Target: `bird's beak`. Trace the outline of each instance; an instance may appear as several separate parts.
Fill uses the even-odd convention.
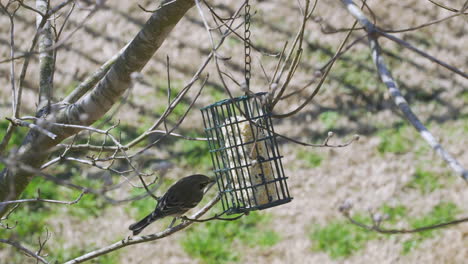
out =
[[[213,178],[210,178],[210,179],[206,184],[204,188],[203,194],[204,192],[204,194],[208,192],[215,183],[217,181]]]
[[[206,186],[208,187],[206,189],[208,190],[209,189],[215,184],[216,180],[215,178],[210,178],[210,180],[207,184]]]

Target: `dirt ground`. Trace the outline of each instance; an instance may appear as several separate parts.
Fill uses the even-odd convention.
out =
[[[397,131],[397,126],[406,122],[391,100],[384,85],[378,82],[376,71],[371,61],[367,44],[364,40],[350,50],[345,63],[338,65],[313,101],[294,117],[274,121],[277,132],[309,143],[321,143],[329,130],[335,131],[332,144],[344,143],[358,133],[360,140],[344,148],[310,148],[279,140],[293,202],[267,210],[273,217],[271,228],[281,235],[281,241],[267,250],[247,250],[242,262],[253,263],[465,263],[468,258],[468,222],[444,229],[434,237],[425,240],[409,254],[401,255],[401,243],[411,235],[402,235],[370,240],[363,249],[346,258],[333,259],[327,253],[313,250],[309,236],[312,225],[325,225],[331,221],[344,218],[337,209],[346,200],[353,201],[353,212],[364,212],[371,208],[376,209],[385,204],[407,206],[409,218],[425,214],[440,202],[453,202],[459,209],[458,217],[468,216],[468,185],[447,167],[415,132],[405,132],[403,136],[410,139],[410,151],[399,154],[378,152],[382,131]],[[464,167],[468,167],[468,113],[467,80],[383,38],[381,42],[393,74],[413,109],[448,151],[457,158]],[[63,98],[70,90],[126,44],[150,15],[141,11],[134,1],[107,1],[105,8],[93,16],[58,52],[55,99]],[[177,26],[157,54],[144,69],[143,74],[146,83],[136,83],[129,103],[123,106],[117,116],[123,124],[142,125],[136,116],[155,108],[154,89],[166,81],[166,55],[171,58],[171,77],[174,82],[187,83],[210,50],[210,41],[195,7]],[[319,22],[328,29],[349,28],[354,21],[338,1],[319,1],[312,20],[307,27],[302,61],[289,91],[297,90],[312,79],[315,73],[333,54],[346,33],[326,34],[321,32]],[[270,1],[253,1],[252,42],[268,53],[279,52],[286,41],[292,42],[301,22],[297,1],[274,0]],[[468,39],[466,17],[458,17],[417,31],[400,33],[396,35],[463,71],[468,70]],[[55,226],[67,226],[60,235],[68,244],[78,247],[89,244],[84,238],[91,236],[96,246],[105,246],[128,235],[126,228],[133,221],[122,204],[105,210],[102,216],[74,224],[64,216],[48,224]],[[452,14],[423,0],[393,1],[368,1],[380,27],[386,29],[404,29],[446,17]],[[179,233],[163,240],[127,247],[120,255],[120,263],[196,263],[200,262],[186,254],[178,242],[184,235]],[[243,65],[243,47],[241,42],[229,38],[219,54],[232,58],[223,63],[230,74],[241,81]],[[268,90],[258,59],[270,76],[274,70],[276,59],[254,52],[252,89],[256,92]],[[428,193],[406,187],[418,168],[435,172],[442,187]],[[34,115],[37,87],[37,61],[33,60],[25,85],[23,115]],[[35,18],[30,13],[20,12],[16,26],[18,50],[26,51]],[[1,119],[9,115],[10,93],[8,82],[9,65],[0,64],[0,114]],[[205,90],[195,107],[200,108],[213,102],[213,91],[222,92],[222,87],[212,64],[208,70],[211,90]],[[292,111],[313,90],[313,86],[281,102],[274,111],[281,113]],[[202,131],[201,115],[195,109],[182,125],[178,132]],[[0,17],[0,59],[8,57],[8,18]],[[240,3],[233,1],[209,1],[223,15],[231,14]],[[324,158],[319,166],[312,168],[300,155],[311,151]],[[169,169],[167,176],[177,178],[186,175],[188,170],[198,170],[186,167]],[[319,116],[328,111],[339,113],[332,125]],[[155,147],[148,154],[161,159],[167,158],[168,153]],[[79,24],[85,13],[81,11],[71,17],[72,25]],[[463,6],[463,0],[440,1],[456,8]],[[229,83],[231,90],[238,95],[243,94],[233,83]],[[152,8],[156,6],[152,1],[139,1],[143,5]],[[156,231],[163,226],[155,223],[148,231]],[[355,38],[364,35],[363,30],[351,35]],[[399,228],[405,228],[405,223],[397,223]]]

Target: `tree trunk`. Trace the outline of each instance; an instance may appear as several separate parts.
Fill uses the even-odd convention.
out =
[[[44,118],[49,122],[53,122],[86,126],[90,125],[103,116],[119,99],[122,94],[130,87],[131,73],[140,71],[146,64],[162,44],[171,31],[185,14],[194,4],[194,0],[180,0],[164,5],[165,2],[172,2],[168,0],[163,3],[162,7],[152,15],[141,30],[105,76],[96,86],[93,90],[74,104],[64,105]],[[76,134],[80,130],[50,126],[46,128],[58,136],[55,140],[34,131],[30,131],[13,159],[15,162],[19,162],[19,166],[7,165],[8,169],[4,169],[0,175],[0,201],[17,199],[35,174],[18,168],[22,164],[38,169],[48,157],[48,151],[66,138]],[[7,207],[0,207],[0,217],[4,215]]]

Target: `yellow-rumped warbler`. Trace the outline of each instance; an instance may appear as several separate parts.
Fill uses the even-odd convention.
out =
[[[190,209],[195,207],[202,200],[204,193],[204,189],[211,183],[215,181],[205,175],[197,174],[182,178],[169,188],[167,191],[159,200],[155,210],[150,214],[138,222],[129,226],[129,229],[133,231],[133,235],[138,235],[146,226],[159,219],[169,216],[181,216]]]

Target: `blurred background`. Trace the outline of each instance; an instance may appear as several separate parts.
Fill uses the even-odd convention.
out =
[[[386,235],[368,231],[349,223],[337,209],[345,200],[353,203],[352,215],[365,223],[370,223],[369,210],[387,215],[386,228],[415,228],[456,219],[468,215],[468,190],[465,182],[438,157],[396,108],[385,87],[378,78],[367,43],[364,37],[336,62],[319,94],[303,110],[291,117],[274,120],[276,132],[303,142],[321,144],[331,130],[335,135],[328,143],[339,144],[349,141],[358,133],[361,139],[344,148],[306,147],[279,138],[280,150],[293,201],[284,205],[253,213],[233,222],[216,221],[195,224],[183,231],[161,240],[127,247],[94,260],[89,263],[420,263],[464,263],[468,257],[468,223],[416,234]],[[116,204],[99,195],[87,194],[74,206],[38,203],[23,204],[7,219],[12,226],[17,220],[17,226],[10,230],[0,229],[0,238],[12,239],[32,248],[37,247],[39,238],[44,239],[48,230],[51,235],[44,249],[49,259],[61,262],[112,243],[130,235],[128,225],[150,213],[157,203],[150,197]],[[176,27],[142,72],[122,102],[95,124],[103,129],[119,123],[113,131],[127,144],[152,125],[167,108],[167,55],[170,59],[170,72],[172,97],[187,84],[211,50],[210,40],[196,8],[192,8]],[[463,166],[468,167],[468,81],[414,53],[385,39],[380,39],[386,60],[404,95],[416,113],[445,147]],[[108,1],[57,51],[54,100],[59,101],[132,39],[151,14],[142,11],[136,4],[152,9],[158,6],[154,1]],[[319,1],[306,29],[301,62],[284,98],[275,109],[275,113],[285,113],[297,108],[313,90],[317,82],[315,73],[328,62],[347,33],[338,30],[352,27],[354,20],[338,1]],[[264,71],[270,77],[273,73],[279,58],[267,55],[281,52],[286,41],[292,42],[302,22],[298,1],[266,1],[252,1],[251,42],[262,52],[252,51],[252,91],[257,92],[269,90]],[[213,176],[207,142],[171,138],[164,139],[133,160],[143,170],[161,177],[155,194],[160,195],[176,180],[189,174],[202,173]],[[462,15],[431,26],[395,35],[462,71],[468,67],[466,18]],[[367,1],[380,28],[389,30],[407,29],[454,14],[425,0],[392,1]],[[63,162],[47,169],[47,173],[80,185],[98,189],[122,182],[121,188],[108,192],[108,197],[123,199],[146,193],[144,189],[132,188],[121,175],[73,162]],[[203,75],[211,74],[206,86],[185,120],[175,132],[189,137],[205,137],[199,108],[228,97],[211,63]],[[218,52],[228,59],[221,63],[228,73],[241,83],[244,69],[243,41],[231,34]],[[45,199],[73,200],[81,193],[36,177],[21,197],[36,197],[38,188]],[[35,28],[35,16],[30,10],[19,9],[15,24],[15,47],[18,53],[28,51]],[[38,98],[38,60],[34,56],[24,84],[22,115],[34,115]],[[10,114],[9,63],[0,63],[0,137],[4,136]],[[0,244],[0,263],[35,263],[35,260],[20,253],[10,246]],[[9,19],[2,13],[0,22],[0,61],[9,57]],[[169,117],[167,124],[172,127],[184,113],[195,96],[197,90],[193,88]],[[220,15],[229,16],[242,4],[238,1],[221,0],[208,2]],[[78,8],[71,16],[63,34],[70,34],[83,20],[89,11]],[[18,146],[27,132],[27,128],[18,128],[9,146],[10,150]],[[165,229],[171,218],[150,225],[144,233],[149,234]],[[228,85],[235,97],[244,92],[231,80]],[[465,4],[463,0],[440,1],[458,9]],[[91,143],[103,144],[104,136],[92,135]],[[365,35],[364,30],[352,32],[351,41]],[[157,135],[148,138],[138,146],[143,146],[157,139]],[[116,162],[115,169],[126,170],[128,165]],[[214,187],[200,206],[216,194]],[[79,142],[86,143],[89,137],[82,136]],[[221,211],[216,206],[207,215]],[[76,156],[86,157],[86,153],[75,152]],[[77,1],[85,8],[88,1]],[[300,89],[311,81],[313,86]]]

